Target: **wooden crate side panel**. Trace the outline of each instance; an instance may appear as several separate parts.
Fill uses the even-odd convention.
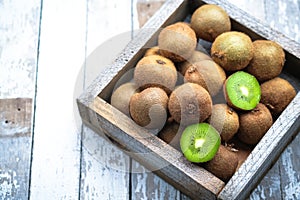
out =
[[[90,116],[90,121],[84,123],[90,123],[94,126],[103,128],[114,140],[122,144],[125,151],[127,153],[141,163],[146,165],[149,170],[153,170],[176,187],[195,198],[202,194],[204,199],[213,198],[221,190],[224,185],[224,183],[205,170],[185,160],[180,152],[179,152],[165,143],[161,140],[144,129],[136,125],[126,116],[99,98],[95,98],[95,103],[89,108],[92,110],[86,110]]]

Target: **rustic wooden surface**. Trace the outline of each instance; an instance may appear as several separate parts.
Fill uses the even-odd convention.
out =
[[[116,147],[81,124],[73,101],[95,77],[117,54],[132,37],[134,31],[152,15],[162,2],[158,0],[89,0],[85,1],[81,0],[31,0],[25,1],[5,0],[0,2],[0,99],[0,127],[0,199],[148,199],[188,199],[177,190],[136,162],[132,160]],[[300,167],[299,163],[300,155],[300,133],[287,148],[252,193],[249,199],[300,199]],[[300,42],[300,0],[280,0],[276,1],[258,0],[229,0],[231,2],[260,20],[268,24],[296,41]],[[83,61],[97,48],[103,53],[98,66],[91,66]],[[115,42],[112,38],[121,36],[123,40]],[[127,173],[131,168],[139,173]]]

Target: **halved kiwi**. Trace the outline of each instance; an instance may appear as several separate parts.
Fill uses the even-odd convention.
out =
[[[180,146],[183,153],[187,160],[191,162],[198,163],[206,162],[212,159],[215,155],[221,143],[221,139],[219,133],[213,127],[206,123],[196,123],[198,124],[193,124],[186,127],[182,134],[180,141]]]
[[[224,94],[228,105],[234,108],[242,110],[251,110],[256,107],[256,106],[259,102],[261,97],[261,91],[259,83],[256,78],[252,75],[248,73],[242,71],[238,71],[229,76],[226,81],[224,87]]]

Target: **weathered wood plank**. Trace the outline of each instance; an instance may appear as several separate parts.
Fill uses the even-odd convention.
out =
[[[28,197],[30,169],[31,145],[31,137],[32,99],[28,98],[18,98],[16,99],[0,99],[0,153],[1,151],[0,160],[0,199],[27,199]]]
[[[74,87],[77,75],[85,57],[86,19],[86,1],[76,0],[58,1],[60,0],[44,0],[43,5],[41,26],[40,49],[38,70],[37,91],[33,149],[30,196],[31,199],[78,199],[79,191],[80,161],[80,133],[77,129],[73,116],[74,108],[72,103]]]
[[[39,25],[40,17],[40,0],[33,0],[23,1],[13,0],[7,1],[0,2],[0,33],[1,37],[0,42],[0,112],[0,199],[28,199],[29,194],[31,150],[32,144],[32,114],[35,91],[35,84],[38,42]]]
[[[11,98],[24,97],[33,98],[35,93],[35,74],[36,68],[39,25],[40,11],[40,0],[32,0],[24,1],[12,0],[10,1],[6,0],[0,2],[0,33],[1,37],[0,42],[0,98]]]

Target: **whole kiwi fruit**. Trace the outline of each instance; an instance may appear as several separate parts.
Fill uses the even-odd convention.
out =
[[[238,162],[237,171],[240,167],[245,161],[247,159],[253,148],[250,146],[242,142],[236,137],[235,137],[230,141],[229,145],[227,142],[227,148],[232,151],[237,155],[238,159]]]
[[[168,105],[169,112],[172,118],[178,123],[182,125],[187,125],[202,122],[208,118],[211,114],[212,108],[212,101],[211,97],[207,91],[203,87],[198,84],[192,83],[185,83],[175,88],[175,89],[170,95]]]
[[[260,103],[253,109],[253,110],[239,114],[239,121],[240,125],[239,130],[237,134],[238,138],[243,142],[250,145],[254,145],[258,143],[272,125],[273,123],[272,115],[268,109],[264,104]]]
[[[128,116],[130,116],[129,107],[129,103],[132,95],[138,92],[138,88],[135,83],[131,82],[129,82],[121,85],[115,90],[113,92],[111,98],[111,105],[115,107],[122,112]]]
[[[155,55],[160,55],[160,51],[158,46],[153,46],[155,47],[152,47],[146,50],[145,54],[144,55],[144,56]]]
[[[178,22],[173,24],[172,24],[162,29],[163,30],[159,33],[158,40],[158,45],[160,50],[160,54],[170,59],[174,62],[181,62],[187,59],[191,56],[195,49],[197,44],[197,40],[196,35],[193,29],[187,24],[183,22]]]
[[[135,93],[130,100],[130,114],[133,120],[139,125],[146,128],[151,129],[162,129],[166,122],[167,118],[167,111],[168,97],[166,93],[163,89],[156,87],[147,88],[139,93]]]
[[[214,96],[221,90],[226,79],[226,75],[224,70],[217,64],[214,61],[210,60],[203,60],[205,61],[200,61],[195,63],[188,68],[184,76],[185,81],[199,84],[207,90],[211,96]]]
[[[219,6],[211,4],[207,4],[202,6],[201,6],[197,9],[196,9],[192,15],[191,20],[191,26],[194,30],[196,33],[197,37],[208,41],[213,42],[217,36],[223,33],[231,30],[231,24],[230,19],[228,15],[224,9]]]
[[[246,67],[252,59],[254,50],[251,38],[247,35],[241,32],[235,31],[231,31],[220,34],[215,40],[212,44],[211,51],[211,55],[212,59],[227,71],[235,71],[240,70]]]
[[[282,78],[278,77],[274,78],[261,84],[261,103],[265,104],[269,109],[274,117],[277,117],[288,105],[296,95],[296,91],[294,87],[286,80]]]
[[[237,155],[233,152],[229,150],[224,146],[222,145],[221,144],[216,154],[213,159],[205,163],[204,164],[204,168],[225,182],[229,180],[235,172],[238,165],[238,160]]]
[[[212,113],[208,120],[209,124],[211,124],[220,134],[221,138],[223,142],[228,142],[237,132],[239,128],[239,118],[237,113],[230,107],[226,104],[215,104],[212,109]]]
[[[195,50],[192,55],[189,59],[177,64],[178,71],[183,75],[184,75],[188,67],[194,63],[205,60],[212,60],[212,58],[208,55],[200,51]]]
[[[167,143],[173,147],[178,150],[180,150],[180,141],[181,135],[184,129],[184,127],[179,125],[179,124],[173,121],[166,124],[162,130],[158,133],[158,137],[160,138]]]
[[[281,72],[283,68],[285,60],[285,54],[281,46],[275,42],[274,41],[266,40],[257,40],[253,42],[254,49],[255,49],[253,57],[249,64],[249,65],[246,69],[247,72],[253,75],[261,82],[269,80],[278,76]]]
[[[159,55],[150,55],[140,59],[135,68],[134,73],[134,80],[137,86],[142,89],[155,86],[155,87],[159,87],[163,89],[168,93],[170,93],[174,88],[176,84],[177,80],[177,71],[175,66],[173,62],[167,58],[164,57]]]

